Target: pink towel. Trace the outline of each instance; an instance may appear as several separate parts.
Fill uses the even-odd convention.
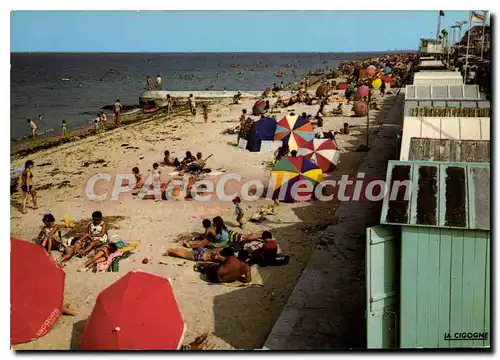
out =
[[[108,268],[112,263],[115,258],[120,256],[124,254],[120,251],[116,251],[110,255],[107,260],[107,261],[100,263],[97,264],[97,272],[106,272]]]

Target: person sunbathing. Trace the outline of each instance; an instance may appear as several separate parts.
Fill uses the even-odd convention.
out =
[[[107,231],[108,227],[106,222],[103,219],[103,214],[99,211],[95,211],[92,215],[92,221],[93,222],[89,223],[87,233],[79,239],[85,241],[89,240],[89,242],[85,249],[84,248],[83,255],[85,256],[94,248],[102,245],[108,242],[108,235]]]
[[[252,281],[251,270],[250,266],[236,257],[234,251],[230,248],[224,248],[217,257],[217,261],[221,264],[198,264],[195,266],[195,270],[205,275],[210,282],[215,283],[227,283],[237,281],[244,283],[249,283]]]
[[[59,250],[61,245],[61,239],[58,226],[55,222],[55,217],[51,214],[45,214],[42,219],[44,226],[39,234],[37,241],[49,254],[51,250],[55,249]]]
[[[83,256],[83,252],[86,246],[85,240],[79,238],[74,240],[74,241],[64,248],[64,250],[63,254],[57,261],[60,265],[61,267],[65,267],[66,263],[74,256]]]
[[[83,267],[78,270],[80,272],[88,271],[96,265],[103,262],[107,261],[110,255],[117,251],[117,247],[115,243],[110,242],[103,245],[98,249],[93,257],[87,260]]]
[[[201,262],[205,262],[209,261],[212,262],[216,261],[218,255],[216,251],[212,249],[205,247],[199,247],[189,250],[182,248],[170,248],[166,250],[168,251],[162,255],[167,256],[180,258],[193,261]]]
[[[167,166],[174,166],[174,160],[170,155],[170,153],[167,149],[164,153],[164,165]]]

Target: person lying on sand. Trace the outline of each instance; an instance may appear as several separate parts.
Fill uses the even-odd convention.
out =
[[[215,243],[216,232],[215,234],[215,229],[212,225],[212,223],[209,219],[205,219],[201,222],[204,229],[205,229],[203,234],[199,236],[197,240],[187,241],[183,242],[182,245],[187,248],[193,248],[191,249],[202,247],[213,247],[218,244]]]
[[[200,262],[204,262],[208,261],[212,262],[216,261],[218,255],[217,251],[204,247],[199,247],[189,250],[182,248],[171,248],[167,249],[167,252],[162,256],[167,256],[180,258],[188,260]]]
[[[82,272],[84,272],[89,270],[99,263],[101,263],[107,261],[110,255],[117,251],[117,247],[115,243],[110,242],[103,245],[98,249],[93,257],[87,260],[84,266],[77,271]]]
[[[96,211],[92,213],[92,222],[88,224],[87,234],[83,235],[80,239],[85,241],[90,240],[86,248],[84,249],[83,254],[85,256],[94,248],[102,245],[108,242],[108,235],[107,231],[108,227],[106,222],[103,220],[103,216],[100,211]]]
[[[78,238],[68,246],[67,245],[64,249],[63,255],[56,261],[61,265],[59,266],[64,267],[69,260],[74,256],[83,256],[83,252],[85,248],[86,244],[85,240],[81,238]]]
[[[229,248],[224,248],[217,257],[218,262],[222,262],[219,264],[198,264],[195,266],[195,270],[205,275],[210,282],[215,283],[227,283],[236,281],[240,281],[244,283],[249,283],[252,281],[251,270],[250,266],[236,257],[234,251]]]
[[[37,242],[50,254],[50,250],[59,250],[61,245],[61,239],[59,233],[59,226],[56,224],[54,216],[51,214],[45,214],[42,219],[44,226],[39,234]]]

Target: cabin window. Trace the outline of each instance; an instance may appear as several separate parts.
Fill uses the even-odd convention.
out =
[[[417,201],[416,218],[416,223],[422,225],[437,225],[437,176],[438,172],[436,167],[432,166],[421,166],[419,169]]]

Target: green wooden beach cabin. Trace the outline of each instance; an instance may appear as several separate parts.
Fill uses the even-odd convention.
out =
[[[475,146],[468,140],[422,139],[411,139],[421,145],[412,144],[409,161],[389,161],[386,183],[391,189],[382,204],[381,225],[367,229],[366,271],[367,283],[367,348],[464,348],[490,347],[490,146]],[[469,151],[458,155],[441,151],[441,161],[426,161],[431,149],[441,149],[449,141],[455,143],[446,149],[468,147]],[[400,186],[398,192],[394,182],[410,180],[411,185],[405,198],[406,186]],[[459,158],[459,162],[450,162],[450,157]]]

